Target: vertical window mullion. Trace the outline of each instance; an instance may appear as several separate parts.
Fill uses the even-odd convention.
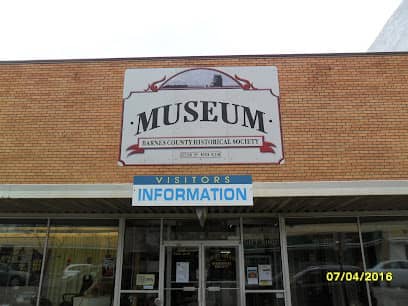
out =
[[[164,302],[164,278],[165,258],[165,249],[163,243],[163,234],[164,236],[163,230],[164,232],[163,223],[163,219],[161,219],[160,222],[160,245],[159,264],[159,285],[158,289],[159,291],[158,296],[160,301]]]
[[[244,232],[243,219],[244,218],[240,217],[240,245],[241,245],[239,249],[239,259],[240,257],[239,263],[241,267],[240,278],[241,304],[242,306],[246,306],[246,288],[245,283],[246,285],[245,275],[245,271],[244,242]]]
[[[120,303],[120,294],[122,273],[123,257],[124,238],[125,234],[125,225],[126,221],[125,218],[120,218],[119,221],[118,236],[119,234],[118,241],[118,245],[116,263],[115,282],[114,297],[114,301],[113,305],[119,305]]]

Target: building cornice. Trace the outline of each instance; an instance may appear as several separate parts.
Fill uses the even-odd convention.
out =
[[[390,195],[408,195],[408,180],[370,180],[360,181],[357,180],[353,181],[319,181],[297,182],[253,182],[253,191],[254,197],[273,197],[330,196]],[[0,198],[63,198],[132,198],[132,184],[127,183],[125,184],[4,184],[0,185]]]

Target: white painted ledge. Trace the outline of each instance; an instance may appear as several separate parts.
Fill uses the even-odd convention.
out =
[[[376,180],[367,180],[365,181],[332,181],[298,182],[292,182],[254,183],[254,196],[259,197],[311,196],[348,196],[371,195],[408,195],[408,180],[388,180],[384,181]]]
[[[408,180],[368,180],[364,181],[325,181],[303,182],[253,182],[254,197],[285,197],[308,196],[348,196],[371,195],[408,195]],[[132,198],[132,184],[128,184],[6,184],[0,185],[0,198]]]
[[[0,185],[0,198],[132,198],[132,184],[128,184],[10,184]]]

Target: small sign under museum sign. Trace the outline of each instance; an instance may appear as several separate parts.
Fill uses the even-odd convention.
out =
[[[253,206],[252,177],[247,175],[220,175],[218,176],[134,176],[132,205],[135,206]]]

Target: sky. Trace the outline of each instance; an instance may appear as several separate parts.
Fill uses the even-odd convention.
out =
[[[258,54],[331,53],[366,52],[386,22],[401,2],[401,0],[258,0],[240,0],[228,1],[216,0],[196,1],[179,0],[131,1],[119,0],[113,1],[67,0],[0,0],[0,61],[14,60],[143,57]]]

